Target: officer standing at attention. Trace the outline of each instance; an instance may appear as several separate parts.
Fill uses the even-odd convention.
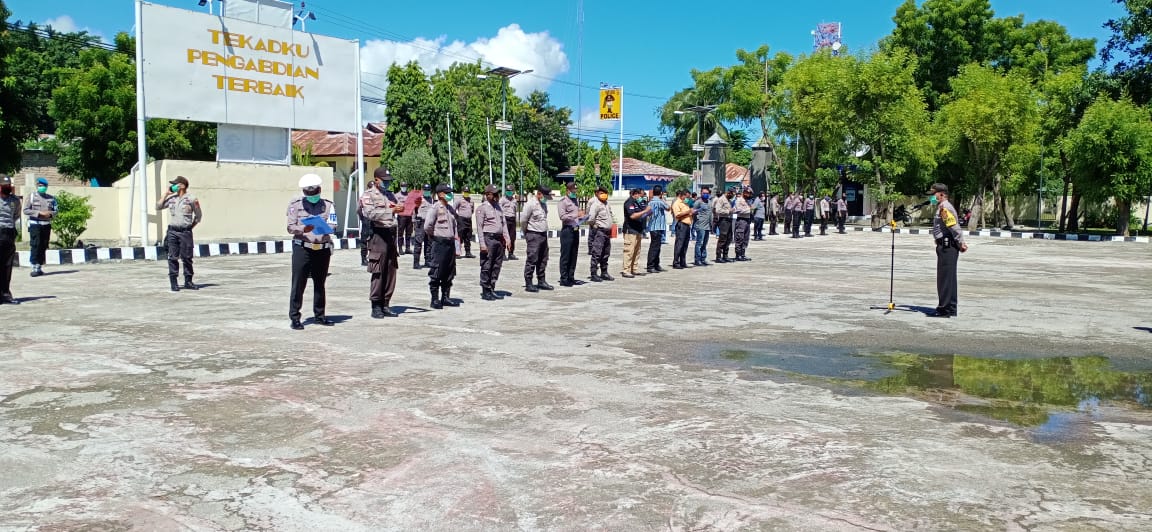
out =
[[[729,187],[723,196],[716,198],[713,202],[713,214],[718,230],[715,263],[723,263],[732,262],[728,259],[729,247],[732,236],[732,202],[734,194],[734,188]]]
[[[801,194],[797,193],[793,201],[792,208],[792,238],[803,238],[800,232],[804,215],[804,200]]]
[[[157,204],[157,210],[169,209],[169,223],[165,240],[168,256],[170,287],[171,291],[176,292],[180,290],[177,280],[179,276],[181,261],[184,269],[184,290],[198,290],[197,286],[192,282],[194,273],[193,266],[193,228],[200,223],[202,216],[200,205],[197,199],[187,192],[189,182],[184,176],[178,176],[170,182],[170,189]]]
[[[453,207],[456,212],[458,218],[457,222],[460,240],[465,253],[464,258],[472,258],[476,257],[471,253],[471,245],[474,237],[473,230],[473,216],[475,212],[475,207],[470,197],[470,190],[466,186],[462,191],[461,197],[454,200]]]
[[[413,269],[430,266],[432,245],[430,238],[424,228],[429,211],[434,206],[431,185],[424,184],[422,196],[418,199],[414,220]]]
[[[649,234],[649,248],[647,256],[646,272],[651,274],[667,271],[660,266],[662,244],[667,240],[666,235],[667,221],[666,211],[670,208],[664,199],[666,193],[661,186],[657,185],[652,188],[649,206],[651,213],[647,218],[646,227]]]
[[[803,218],[804,222],[805,237],[812,237],[811,229],[813,224],[815,205],[816,205],[813,194],[809,193],[803,202],[804,210]]]
[[[331,235],[337,224],[330,222],[335,219],[335,209],[332,202],[321,198],[322,178],[314,173],[302,176],[298,183],[303,195],[292,200],[287,207],[287,232],[293,236],[292,274],[289,315],[292,330],[302,330],[301,313],[304,292],[310,278],[313,285],[313,304],[314,324],[330,327],[334,323],[326,319],[326,292],[325,287],[332,251]],[[311,218],[319,218],[325,221],[326,228],[309,223]],[[320,234],[315,231],[322,228]]]
[[[795,204],[795,193],[790,193],[785,199],[783,205],[783,233],[788,234],[793,233],[793,211]]]
[[[400,192],[396,194],[397,200],[404,205],[404,209],[397,218],[397,229],[398,249],[401,254],[412,254],[411,247],[414,228],[413,218],[417,208],[422,198],[420,194],[410,191],[408,182],[402,182],[400,185]]]
[[[752,211],[753,228],[754,240],[761,241],[764,239],[763,230],[764,223],[767,216],[766,212],[767,208],[766,205],[767,201],[766,194],[762,192],[750,203]]]
[[[746,253],[750,238],[752,208],[751,203],[753,192],[750,187],[745,187],[741,195],[736,197],[732,209],[736,217],[733,230],[736,250],[736,256],[735,261],[748,261],[751,260],[746,257]]]
[[[546,282],[546,269],[549,251],[547,235],[548,227],[548,220],[546,202],[553,196],[550,188],[544,185],[538,185],[535,198],[527,200],[520,216],[524,233],[527,257],[524,269],[525,288],[527,292],[537,292],[541,290],[551,290],[554,288]],[[532,283],[534,275],[538,281],[536,285]]]
[[[423,227],[425,236],[430,237],[433,254],[430,269],[428,274],[432,309],[441,309],[445,306],[455,307],[460,305],[451,299],[451,288],[456,272],[456,241],[458,233],[456,213],[452,207],[453,191],[449,185],[439,185],[436,189],[437,200],[429,205]]]
[[[57,203],[55,198],[47,193],[48,187],[48,181],[44,178],[37,178],[36,193],[31,195],[23,210],[24,215],[28,217],[28,232],[30,240],[31,256],[30,262],[32,266],[31,278],[43,275],[42,267],[46,259],[46,252],[50,239],[52,219],[57,215]]]
[[[780,216],[780,210],[781,206],[778,198],[778,194],[773,193],[769,199],[768,206],[769,236],[773,236],[778,235],[777,226]]]
[[[713,218],[711,198],[711,189],[708,187],[702,187],[699,200],[696,204],[693,229],[695,233],[696,240],[694,252],[694,266],[708,266],[711,264],[706,261],[708,240],[713,228]]]
[[[501,298],[495,294],[495,284],[498,280],[504,259],[505,249],[509,240],[509,233],[503,213],[498,203],[499,189],[493,185],[488,185],[484,190],[484,200],[476,210],[476,226],[479,230],[480,264],[480,283],[482,290],[482,299],[486,301],[493,301]]]
[[[837,229],[840,234],[845,234],[845,222],[847,217],[848,211],[846,199],[846,195],[842,194],[839,200],[837,200],[837,211],[838,215],[837,222]]]
[[[22,211],[20,198],[16,194],[11,178],[5,174],[0,174],[0,304],[20,304],[11,295],[10,288],[14,261],[16,254],[16,244],[17,228],[20,224]]]
[[[605,188],[599,187],[596,191],[595,198],[589,201],[588,220],[591,232],[589,236],[589,253],[591,257],[590,278],[591,282],[612,281],[615,279],[608,274],[608,264],[611,247],[611,227],[615,223],[613,214],[608,204],[609,193]]]
[[[390,190],[391,173],[381,166],[374,171],[373,186],[361,196],[359,209],[368,223],[362,230],[368,234],[367,246],[368,254],[367,271],[371,274],[370,292],[371,316],[376,319],[396,316],[389,308],[396,284],[398,265],[397,216],[404,211],[404,206]]]
[[[631,190],[630,197],[624,204],[624,246],[622,270],[622,278],[634,278],[637,272],[636,267],[640,253],[641,239],[646,229],[645,218],[651,213],[651,209],[642,200],[644,192],[638,187]]]
[[[948,318],[957,316],[958,289],[957,284],[957,267],[959,254],[966,252],[968,248],[963,239],[962,231],[958,221],[958,214],[948,197],[949,188],[945,185],[938,183],[930,188],[930,201],[935,211],[933,219],[932,234],[936,242],[938,305],[930,317]]]
[[[499,203],[502,213],[506,220],[506,225],[509,232],[509,241],[506,259],[510,261],[518,260],[514,254],[516,235],[518,225],[516,212],[517,208],[517,200],[513,185],[508,185],[504,193],[504,197],[500,199]]]
[[[826,230],[827,230],[829,216],[831,215],[831,208],[829,198],[826,196],[821,198],[819,203],[820,217],[821,224],[820,225],[820,236],[827,236]]]
[[[567,194],[559,202],[558,212],[562,227],[560,234],[560,286],[571,287],[576,285],[575,274],[579,244],[579,227],[586,214],[579,206],[577,194],[577,185],[573,182],[568,182],[566,186]]]

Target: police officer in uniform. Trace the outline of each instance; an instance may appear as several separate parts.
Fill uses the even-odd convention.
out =
[[[456,307],[460,304],[451,299],[451,289],[456,272],[456,241],[458,237],[457,214],[452,206],[453,190],[450,186],[442,184],[436,187],[436,199],[427,208],[423,226],[424,236],[431,239],[432,258],[428,275],[431,298],[431,308],[440,310],[445,306]]]
[[[403,181],[400,185],[400,192],[395,195],[398,202],[404,205],[404,209],[397,217],[397,246],[400,254],[411,254],[411,247],[413,232],[413,218],[416,207],[416,202],[421,198],[420,194],[409,191],[409,184]]]
[[[751,229],[752,206],[750,200],[752,200],[753,192],[750,187],[745,187],[741,195],[736,197],[732,209],[733,213],[736,217],[733,230],[734,236],[736,256],[735,261],[749,261],[750,259],[746,257],[746,251],[749,244]]]
[[[465,253],[464,258],[472,258],[476,257],[471,253],[471,245],[474,237],[473,230],[473,216],[475,212],[475,207],[471,199],[469,187],[464,187],[462,191],[461,197],[455,199],[453,205],[457,215],[458,235]]]
[[[418,200],[414,220],[413,269],[421,269],[422,265],[426,267],[430,266],[432,245],[429,237],[424,228],[429,211],[434,205],[431,195],[432,190],[430,185],[426,184],[423,187],[423,194]]]
[[[491,184],[484,189],[484,200],[476,210],[476,226],[479,231],[480,263],[480,283],[482,290],[482,299],[486,301],[492,301],[502,298],[495,294],[495,284],[498,280],[505,254],[505,249],[509,240],[509,233],[503,213],[498,203],[499,189]]]
[[[934,207],[932,234],[936,242],[938,305],[930,317],[948,318],[957,316],[958,289],[957,284],[957,267],[959,254],[966,252],[968,248],[963,238],[963,233],[958,220],[958,213],[949,200],[949,189],[945,184],[937,183],[930,188],[931,202]]]
[[[506,259],[510,261],[518,260],[514,253],[517,228],[518,227],[516,214],[517,206],[516,194],[512,185],[508,185],[504,193],[504,197],[500,199],[499,204],[506,221],[506,225],[509,232],[509,242]]]
[[[313,304],[314,324],[328,326],[334,325],[326,317],[326,294],[325,287],[332,251],[332,232],[315,233],[319,228],[311,218],[321,218],[331,230],[336,228],[334,203],[321,198],[322,178],[315,174],[305,174],[298,183],[303,195],[292,200],[287,207],[287,232],[293,236],[292,274],[289,315],[292,330],[302,330],[301,313],[304,292],[310,279],[313,285]]]
[[[813,236],[811,232],[814,218],[814,212],[816,204],[812,193],[809,193],[803,203],[804,209],[804,223],[805,237],[811,237]]]
[[[363,210],[363,202],[364,198],[376,185],[376,179],[365,182],[365,190],[358,199],[357,211],[356,211],[359,221],[359,244],[361,259],[361,266],[368,266],[368,242],[372,237],[371,223],[365,216]]]
[[[171,291],[176,292],[180,290],[177,280],[179,275],[181,262],[183,264],[185,281],[183,288],[187,290],[198,290],[197,286],[192,282],[194,273],[193,266],[193,229],[203,219],[199,201],[187,191],[189,183],[185,177],[179,176],[170,181],[170,190],[159,200],[156,210],[169,209],[169,223],[165,240],[167,248],[170,284]]]
[[[589,207],[587,215],[590,228],[589,243],[589,253],[591,257],[590,269],[591,273],[590,278],[592,282],[611,281],[615,280],[608,272],[608,262],[611,249],[611,228],[614,223],[614,216],[607,202],[609,194],[605,188],[601,187],[596,190],[595,198],[589,201]]]
[[[803,238],[800,232],[804,215],[804,199],[802,194],[797,193],[792,204],[792,238]]]
[[[42,267],[45,262],[47,249],[49,244],[52,219],[57,215],[57,201],[53,196],[47,193],[48,187],[48,181],[44,178],[37,178],[36,193],[32,194],[24,206],[23,212],[28,218],[28,232],[30,240],[31,255],[30,262],[32,266],[31,278],[43,275]]]
[[[769,197],[768,206],[769,236],[773,236],[778,235],[777,226],[780,216],[780,210],[781,206],[779,202],[779,195],[774,193]]]
[[[396,316],[389,308],[396,284],[398,265],[397,217],[404,209],[398,198],[390,191],[391,173],[382,167],[375,170],[374,175],[373,186],[361,196],[360,210],[368,223],[363,229],[369,235],[366,248],[368,252],[367,270],[371,275],[370,290],[371,317],[378,319]]]
[[[9,176],[0,174],[0,304],[19,304],[19,301],[12,297],[10,287],[16,254],[16,237],[22,214],[21,200],[15,193],[13,182]]]
[[[544,185],[539,185],[534,198],[527,201],[521,213],[521,219],[526,249],[526,260],[524,268],[525,288],[527,292],[537,292],[541,290],[553,290],[554,287],[546,282],[546,269],[549,253],[547,233],[548,227],[547,200],[553,196],[550,188]],[[533,277],[538,281],[533,284]]]
[[[723,196],[717,197],[713,202],[713,214],[719,234],[717,236],[716,257],[714,262],[719,263],[726,263],[731,261],[728,257],[732,235],[732,202],[735,192],[734,188],[729,187]]]
[[[837,229],[840,234],[845,234],[845,224],[848,212],[846,199],[846,195],[842,194],[839,200],[837,200]]]
[[[793,227],[792,223],[793,219],[793,213],[795,201],[795,193],[790,193],[785,199],[783,205],[783,230],[784,234],[788,234],[793,233]]]
[[[579,244],[579,227],[586,214],[579,206],[576,182],[569,182],[566,186],[567,194],[559,201],[558,212],[562,227],[560,234],[560,285],[566,287],[576,286],[575,273]]]

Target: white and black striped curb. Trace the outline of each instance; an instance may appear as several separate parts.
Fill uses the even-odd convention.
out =
[[[1045,233],[1021,232],[990,230],[981,230],[977,231],[963,231],[964,236],[999,238],[1046,240],[1065,241],[1096,242],[1121,242],[1152,243],[1152,237],[1144,236],[1110,236],[1075,234]],[[900,228],[892,229],[887,227],[879,228],[873,228],[856,226],[851,229],[857,232],[876,232],[919,235],[931,235],[930,229]]]
[[[167,249],[163,246],[151,246],[137,247],[104,247],[80,249],[50,250],[46,251],[45,261],[47,265],[76,264],[92,263],[104,261],[139,260],[167,260]],[[198,244],[194,246],[194,257],[207,257],[233,255],[276,254],[290,252],[292,247],[292,240],[279,240],[277,241],[262,241]],[[359,240],[351,237],[332,240],[334,249],[355,249],[359,247]],[[30,262],[30,252],[21,250],[18,254],[18,266],[28,266]],[[549,238],[558,238],[560,231],[548,231]],[[587,236],[587,230],[581,230],[581,236]]]

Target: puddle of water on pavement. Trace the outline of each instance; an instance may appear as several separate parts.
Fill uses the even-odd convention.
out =
[[[1124,370],[1119,370],[1109,358],[1100,356],[1033,358],[995,358],[958,355],[938,355],[863,352],[853,349],[819,346],[780,346],[734,349],[715,346],[701,354],[706,363],[740,368],[755,369],[788,378],[796,378],[882,394],[907,396],[956,410],[1029,428],[1034,438],[1041,441],[1060,441],[1072,438],[1089,422],[1100,419],[1102,407],[1118,406],[1125,409],[1148,411],[1152,408],[1152,361],[1126,361]]]

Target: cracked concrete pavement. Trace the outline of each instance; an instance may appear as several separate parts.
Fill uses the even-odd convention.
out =
[[[479,300],[477,261],[461,258],[454,296],[463,300],[461,308],[427,312],[426,272],[402,267],[395,304],[399,319],[370,320],[366,279],[356,251],[337,251],[330,276],[328,312],[338,326],[287,329],[288,254],[198,259],[199,292],[168,293],[164,265],[146,262],[55,267],[38,280],[19,269],[13,292],[28,302],[0,309],[0,530],[910,530],[1147,530],[1152,528],[1152,410],[1114,406],[1070,442],[1038,442],[1026,427],[952,413],[915,398],[845,392],[816,383],[751,375],[749,371],[707,363],[698,353],[718,344],[753,342],[821,348],[1029,356],[1104,354],[1120,365],[1152,366],[1152,245],[973,239],[960,264],[960,319],[938,322],[913,310],[934,307],[934,252],[926,236],[897,236],[896,313],[868,309],[887,302],[890,235],[865,233],[796,240],[775,237],[751,244],[749,261],[533,294],[521,290],[523,262],[507,262],[498,288],[512,295],[493,304]],[[611,267],[619,270],[621,242],[615,241]],[[553,240],[549,271],[556,272],[558,242]],[[578,275],[587,275],[588,256],[579,256]]]

